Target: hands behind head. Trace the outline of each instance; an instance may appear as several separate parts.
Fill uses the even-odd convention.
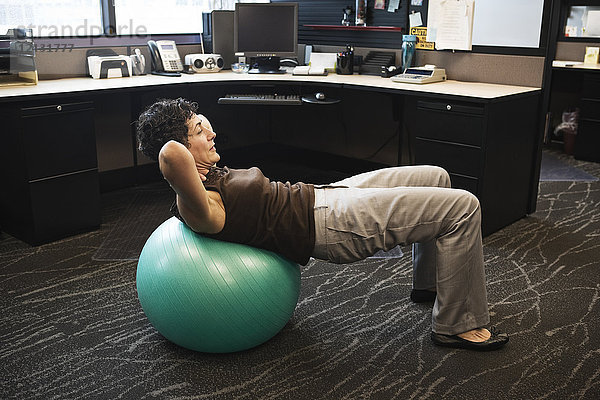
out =
[[[182,163],[193,163],[202,182],[207,180],[206,175],[209,172],[207,168],[199,165],[194,159],[193,155],[186,146],[181,143],[174,140],[171,140],[164,144],[159,154],[159,166],[164,177],[169,181],[171,177],[169,175],[178,169],[173,166],[178,166]]]

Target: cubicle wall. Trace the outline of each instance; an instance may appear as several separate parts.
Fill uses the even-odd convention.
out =
[[[524,86],[541,87],[542,85],[545,58],[541,56],[528,56],[463,52],[454,53],[447,51],[417,51],[416,63],[420,65],[431,64],[445,68],[448,79],[464,81],[494,83]]]
[[[573,42],[559,41],[557,42],[555,60],[576,61],[583,61],[586,50],[588,46],[600,47],[600,39],[596,40],[598,41],[592,42]]]
[[[86,62],[87,64],[86,51],[91,47],[81,47],[58,52],[52,51],[38,51],[36,54],[36,63],[40,80],[45,80],[86,76]],[[133,54],[135,48],[139,48],[144,56],[146,61],[146,72],[150,73],[150,57],[147,46],[143,45],[129,46],[124,45],[120,46],[106,46],[120,55],[128,55]],[[198,53],[202,53],[202,48],[200,44],[188,45],[177,45],[177,47],[182,59],[185,54]]]

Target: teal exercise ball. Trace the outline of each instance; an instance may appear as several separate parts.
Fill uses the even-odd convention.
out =
[[[263,343],[271,338],[283,328],[292,316],[298,300],[300,288],[300,271],[298,265],[275,253],[245,245],[220,241],[197,234],[176,218],[172,217],[160,225],[150,236],[144,246],[138,261],[136,279],[138,297],[143,310],[152,325],[166,338],[176,344],[195,351],[214,353],[227,353],[245,350]]]

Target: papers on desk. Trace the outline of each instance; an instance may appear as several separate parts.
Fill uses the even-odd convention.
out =
[[[335,70],[336,63],[337,59],[337,53],[317,53],[313,52],[310,56],[309,62],[307,66],[297,66],[292,70],[293,75],[319,75],[323,76],[328,74],[328,71],[332,71]]]
[[[474,11],[474,0],[429,0],[427,42],[435,42],[435,48],[439,50],[443,49],[472,50],[472,44],[473,21]]]
[[[327,75],[328,72],[323,67],[303,66],[296,66],[292,71],[293,76],[294,75],[314,75],[323,76]]]
[[[317,53],[313,52],[310,56],[309,64],[311,68],[321,68],[325,70],[334,71],[335,69],[337,58],[337,53]]]
[[[571,67],[576,66],[583,65],[583,62],[573,61],[569,61],[553,60],[552,65],[554,67]]]

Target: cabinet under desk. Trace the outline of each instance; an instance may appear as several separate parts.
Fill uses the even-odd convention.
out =
[[[489,234],[535,211],[541,146],[538,112],[540,89],[536,88],[467,82],[448,81],[423,85],[397,83],[385,78],[361,75],[295,76],[288,74],[277,77],[220,72],[213,74],[186,75],[178,78],[151,76],[98,80],[79,78],[45,81],[34,87],[0,89],[0,111],[5,121],[28,117],[14,111],[42,107],[54,107],[67,101],[76,104],[89,104],[94,111],[85,116],[104,131],[92,131],[83,141],[97,146],[78,153],[91,162],[90,167],[69,170],[68,174],[88,171],[90,185],[76,200],[78,209],[98,210],[99,200],[97,179],[108,176],[118,179],[139,175],[136,171],[144,167],[156,168],[136,150],[133,122],[143,108],[159,98],[181,96],[198,102],[200,111],[208,115],[221,134],[221,147],[242,148],[249,145],[268,142],[317,150],[357,159],[365,159],[379,152],[377,161],[386,165],[411,164],[430,164],[442,166],[450,172],[453,186],[473,192],[481,202],[484,234]],[[51,234],[56,227],[44,220],[46,214],[60,215],[61,210],[27,211],[21,205],[23,188],[31,183],[28,177],[36,170],[22,158],[4,157],[15,163],[3,162],[1,174],[4,181],[14,179],[15,174],[23,176],[22,182],[11,187],[11,196],[4,197],[0,219],[2,229],[18,236],[15,220],[31,220],[33,225],[46,224],[39,237],[47,240],[93,228],[99,224],[98,212],[94,211],[92,220],[77,216],[69,229],[56,235]],[[301,103],[297,106],[218,104],[218,99],[229,93],[246,93],[249,88],[262,88],[262,93],[272,89],[277,93],[314,97],[317,92],[336,101],[329,104]],[[127,152],[132,153],[127,158],[128,166],[117,170],[98,170],[96,161]],[[9,131],[19,152],[30,151],[23,140],[34,127],[20,122]],[[64,126],[77,126],[82,112],[61,113]],[[69,197],[68,186],[58,186],[49,190],[56,198]],[[111,129],[109,141],[103,139],[108,127],[106,121],[114,121],[121,140]],[[69,140],[67,131],[56,128],[52,133],[57,141]],[[128,102],[127,107],[105,107],[112,97],[121,102]],[[57,168],[62,160],[48,160],[48,169]],[[26,235],[19,235],[31,243],[41,242]],[[129,149],[115,149],[116,143]],[[399,155],[403,152],[408,154],[406,161]],[[252,131],[253,125],[257,134],[243,134]]]

